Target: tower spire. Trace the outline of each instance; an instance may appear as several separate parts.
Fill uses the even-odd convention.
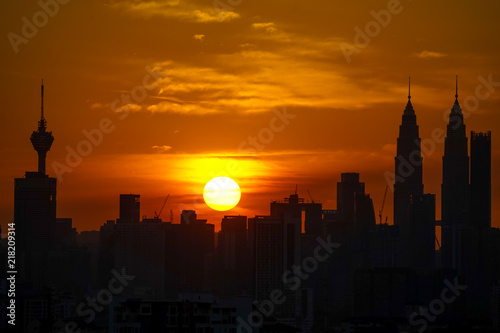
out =
[[[46,127],[47,123],[44,117],[44,87],[43,80],[42,78],[41,91],[41,117],[39,122],[38,123],[39,131],[44,132],[45,132]]]
[[[45,119],[44,118],[44,90],[43,79],[42,77],[41,92],[41,120]]]
[[[411,98],[410,90],[411,82],[411,76],[409,76],[409,90],[408,97],[409,101]]]
[[[404,114],[409,114],[414,115],[415,113],[413,109],[413,107],[411,101],[411,89],[410,91],[411,85],[411,78],[409,75],[408,90],[408,101],[404,111]]]
[[[456,102],[458,99],[458,75],[456,75],[456,92],[455,96],[456,98]]]

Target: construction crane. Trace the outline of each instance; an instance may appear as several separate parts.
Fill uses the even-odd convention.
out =
[[[315,202],[308,188],[307,190],[308,194],[311,200],[311,203],[315,203]]]
[[[155,214],[154,218],[156,219],[159,219],[161,215],[167,201],[170,195],[171,194],[168,194],[159,212],[160,213],[156,213],[156,212],[155,210]]]
[[[385,189],[382,205],[380,210],[379,211],[379,216],[380,224],[382,224],[382,215],[385,204],[387,194],[388,184]],[[387,223],[387,218],[386,216],[385,222]]]

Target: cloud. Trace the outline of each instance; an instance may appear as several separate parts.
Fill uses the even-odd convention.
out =
[[[150,148],[154,149],[156,152],[161,153],[165,153],[170,150],[172,149],[172,147],[167,145],[163,145],[159,146],[157,145],[155,145]]]
[[[443,53],[425,50],[415,54],[416,57],[421,58],[440,58],[445,57],[448,55]]]
[[[202,41],[204,39],[205,35],[203,34],[196,34],[192,37],[196,40],[198,40]]]
[[[250,48],[256,46],[250,43],[244,43],[239,45],[241,48]]]
[[[296,42],[285,45],[277,51],[264,51],[256,49],[237,48],[234,52],[205,57],[207,61],[204,66],[168,61],[154,64],[159,73],[168,73],[168,77],[156,82],[159,92],[154,102],[144,109],[154,113],[162,112],[189,115],[199,115],[219,113],[246,114],[268,112],[286,105],[322,110],[333,109],[359,109],[375,103],[395,102],[397,93],[390,99],[388,94],[381,94],[381,91],[399,92],[397,86],[385,85],[374,85],[366,80],[353,80],[348,73],[343,73],[331,63],[329,54],[334,52],[330,47],[336,43],[332,40],[321,40],[302,42],[299,37]],[[371,85],[370,89],[362,89],[364,84]],[[357,94],[363,90],[363,99]]]
[[[208,108],[201,104],[194,103],[186,104],[180,104],[173,102],[169,101],[165,101],[157,104],[148,106],[147,110],[153,113],[161,113],[184,114],[197,115],[210,114],[217,113],[217,110]]]
[[[252,26],[255,29],[259,30],[263,30],[269,33],[271,33],[277,31],[277,30],[274,23],[270,22],[266,23],[253,23]]]
[[[240,17],[237,13],[230,11],[220,11],[219,13],[215,14],[211,13],[207,11],[196,10],[192,12],[196,22],[200,23],[223,22],[228,22],[236,19]]]
[[[389,152],[394,153],[396,152],[397,146],[396,144],[386,144],[381,148],[384,150]]]
[[[105,105],[102,103],[94,103],[89,107],[92,109],[96,109],[103,108]]]
[[[208,49],[203,55],[203,61],[198,61],[197,56],[180,59],[167,59],[151,64],[157,74],[158,80],[149,83],[157,88],[157,93],[138,105],[123,106],[117,111],[135,111],[189,115],[228,114],[250,114],[271,112],[284,106],[327,112],[334,110],[357,110],[378,104],[399,102],[407,96],[403,91],[406,85],[397,86],[392,82],[380,82],[379,78],[372,75],[380,69],[367,66],[353,66],[346,68],[344,58],[338,48],[339,37],[320,37],[289,33],[283,29],[276,30],[276,25],[272,22],[245,25],[249,33],[246,40],[234,40],[233,48],[223,52]],[[197,40],[203,40],[202,34],[190,35]],[[275,32],[271,33],[261,33],[270,29]]]
[[[126,104],[124,105],[119,107],[114,111],[118,113],[125,112],[137,112],[141,110],[143,108],[139,105],[135,104]]]
[[[111,8],[124,11],[130,13],[140,15],[144,17],[159,16],[170,18],[174,18],[185,21],[200,23],[227,22],[237,19],[241,16],[233,11],[216,11],[214,7],[206,5],[201,7],[186,0],[182,1],[178,0],[173,0],[169,1],[119,1],[110,5]]]

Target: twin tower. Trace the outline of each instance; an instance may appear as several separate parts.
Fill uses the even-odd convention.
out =
[[[479,199],[477,205],[471,198],[471,184],[469,180],[469,165],[468,142],[463,114],[458,101],[458,87],[457,85],[454,104],[449,115],[445,140],[445,146],[443,160],[441,198],[441,267],[459,269],[460,263],[460,231],[463,226],[491,227],[491,133],[471,133],[471,155],[476,157],[471,163],[472,168],[471,173],[472,189],[478,192],[473,195]],[[421,142],[415,112],[413,108],[409,89],[408,101],[404,111],[397,141],[397,155],[395,159],[394,212],[394,224],[399,226],[400,236],[402,243],[402,265],[406,262],[408,249],[404,249],[404,244],[412,244],[412,231],[419,222],[411,219],[411,205],[417,201],[435,200],[433,195],[424,194],[422,165]]]

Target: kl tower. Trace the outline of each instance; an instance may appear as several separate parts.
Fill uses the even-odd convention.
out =
[[[33,132],[30,139],[34,148],[38,154],[38,173],[45,175],[46,171],[46,157],[47,151],[49,151],[54,140],[52,132],[46,132],[47,123],[44,117],[44,87],[42,79],[41,92],[41,118],[38,124],[38,130]]]

